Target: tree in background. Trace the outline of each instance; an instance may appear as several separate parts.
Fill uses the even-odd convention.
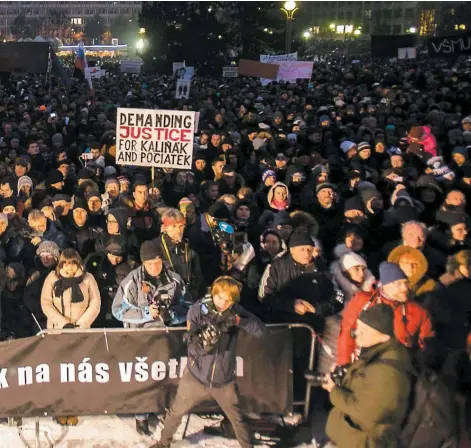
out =
[[[105,25],[104,20],[99,14],[95,14],[93,18],[85,24],[84,30],[84,34],[86,38],[87,38],[91,41],[97,40],[101,40],[105,30]]]
[[[110,30],[112,38],[118,38],[120,44],[127,44],[133,46],[138,37],[138,25],[136,20],[131,17],[126,17],[120,16],[112,23]]]
[[[44,37],[50,37],[54,36],[61,37],[69,33],[70,31],[70,20],[64,11],[60,10],[51,10],[46,17],[42,18],[41,35]]]
[[[37,34],[38,31],[37,26],[37,21],[27,20],[25,13],[21,13],[14,19],[13,23],[10,28],[11,34],[17,39],[23,38],[24,39],[29,38],[33,39]]]

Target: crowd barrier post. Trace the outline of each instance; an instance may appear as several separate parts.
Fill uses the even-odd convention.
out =
[[[118,332],[124,333],[129,332],[149,331],[167,332],[183,332],[187,329],[183,327],[166,327],[164,328],[103,328],[81,329],[50,329],[39,332],[36,336],[45,337],[48,335],[54,335],[68,333],[81,333],[85,334],[96,333],[103,333],[106,345],[108,348],[107,334]],[[310,346],[308,357],[308,370],[312,371],[314,367],[316,334],[310,325],[299,323],[284,323],[280,324],[267,324],[266,326],[270,328],[307,329],[311,337]],[[292,407],[303,406],[303,412],[302,410],[303,421],[307,421],[309,414],[309,407],[312,387],[308,381],[306,381],[306,390],[304,400],[300,401],[293,401]],[[39,419],[36,419],[35,434],[35,447],[40,447],[40,424]],[[292,370],[289,374],[294,378]]]

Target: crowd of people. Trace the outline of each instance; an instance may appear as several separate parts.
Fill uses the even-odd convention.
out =
[[[264,322],[305,322],[313,327],[329,350],[321,350],[319,368],[327,373],[333,365],[347,365],[362,355],[354,337],[362,311],[384,303],[394,310],[394,337],[411,352],[424,353],[430,366],[445,366],[447,382],[459,396],[469,394],[471,341],[471,237],[469,233],[471,205],[471,88],[467,60],[451,66],[445,62],[337,64],[332,62],[315,62],[311,82],[261,84],[256,78],[223,79],[193,78],[189,100],[175,100],[175,82],[171,76],[110,74],[94,82],[93,97],[85,84],[74,82],[69,89],[38,75],[14,78],[0,88],[0,242],[1,334],[3,339],[27,337],[47,328],[156,327],[166,325],[184,325],[190,305],[204,296],[209,286],[221,275],[229,275],[242,285],[240,304]],[[115,132],[117,107],[193,110],[200,112],[191,171],[156,169],[153,182],[148,168],[116,164]],[[136,416],[138,432],[148,432],[147,416]],[[60,417],[59,424],[76,424],[76,417]]]

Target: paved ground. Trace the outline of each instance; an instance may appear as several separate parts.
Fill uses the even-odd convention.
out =
[[[0,448],[134,448],[146,448],[153,444],[153,438],[139,437],[135,431],[135,422],[132,416],[101,416],[97,417],[82,417],[77,427],[62,427],[53,422],[51,418],[40,418],[40,446],[35,446],[35,419],[28,418],[23,420],[23,424],[19,427],[11,427],[6,424],[0,424]],[[212,424],[218,424],[217,420],[202,419],[192,415],[187,432],[187,439],[182,443],[178,443],[177,446],[216,448],[216,447],[233,448],[240,447],[236,441],[206,435],[202,431],[203,427]],[[157,419],[151,416],[150,421],[151,430],[155,432],[154,437],[157,441],[161,429],[157,427]],[[185,418],[176,437],[180,439],[184,428]],[[313,448],[317,445],[313,443],[308,445],[300,445],[306,448]]]

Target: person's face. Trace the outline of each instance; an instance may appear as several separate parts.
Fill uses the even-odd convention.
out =
[[[134,191],[133,194],[134,199],[137,204],[143,204],[147,201],[148,197],[148,190],[146,186],[144,185],[140,185],[136,186]]]
[[[53,255],[49,253],[45,252],[40,255],[40,260],[44,267],[49,268],[51,268],[55,266],[57,261]]]
[[[404,279],[389,283],[383,286],[384,293],[389,297],[399,302],[405,302],[408,300],[409,292],[409,287],[408,280]]]
[[[93,156],[93,160],[99,159],[98,158],[100,155],[100,149],[98,148],[92,148],[90,151],[91,155]]]
[[[269,176],[265,181],[265,185],[268,186],[273,186],[275,184],[276,180],[274,176]]]
[[[200,145],[204,145],[208,143],[209,139],[209,136],[206,134],[202,134],[200,137]]]
[[[333,203],[335,195],[333,190],[329,188],[324,188],[317,193],[317,197],[321,206],[326,207],[330,207]]]
[[[159,257],[149,260],[148,260],[143,263],[144,267],[147,272],[151,277],[155,277],[159,276],[162,270],[163,264],[162,259]]]
[[[182,222],[177,222],[173,224],[164,227],[164,231],[170,238],[170,239],[176,243],[178,243],[182,241],[184,232],[185,230],[185,224],[182,220]]]
[[[280,125],[282,121],[282,117],[276,116],[274,119],[274,124],[278,126],[279,125]]]
[[[206,161],[202,159],[198,159],[200,160],[196,160],[195,165],[196,169],[199,171],[204,171],[206,167]]]
[[[10,135],[12,132],[12,128],[11,124],[8,123],[4,125],[4,129],[5,135]]]
[[[292,226],[287,224],[283,224],[276,227],[281,237],[284,241],[288,241],[290,237],[293,230]]]
[[[397,155],[393,155],[391,158],[391,166],[394,168],[400,168],[403,166],[404,162],[401,156]]]
[[[10,144],[12,148],[16,150],[17,149],[19,148],[19,140],[16,138],[15,138],[11,140]]]
[[[101,209],[102,204],[101,199],[95,196],[92,196],[87,202],[89,210],[95,213],[98,213]]]
[[[414,257],[408,254],[406,254],[399,258],[399,266],[409,279],[413,278],[416,274],[419,269],[420,268],[419,263]]]
[[[225,291],[219,291],[219,293],[213,296],[213,302],[217,310],[221,313],[227,310],[232,306],[233,306],[233,302],[231,296]]]
[[[189,225],[193,224],[196,220],[196,211],[194,206],[188,205],[190,206],[187,206],[185,214],[186,219],[186,223]]]
[[[464,164],[466,160],[464,156],[463,155],[458,153],[454,153],[452,156],[452,157],[456,164],[460,167]]]
[[[236,215],[239,220],[245,221],[249,219],[250,217],[250,209],[249,207],[245,205],[241,205],[241,206],[237,208]]]
[[[287,160],[282,159],[282,160],[275,159],[276,168],[281,169],[283,169],[287,164]]]
[[[107,253],[107,258],[110,263],[114,266],[116,266],[122,262],[123,260],[123,256],[119,256],[111,254],[112,253]]]
[[[179,172],[176,176],[176,184],[180,186],[182,186],[186,185],[187,181],[187,173],[183,172]]]
[[[471,131],[471,123],[463,123],[463,130],[466,131]]]
[[[50,185],[55,189],[58,190],[62,190],[63,188],[64,183],[65,182],[61,181],[53,184]]]
[[[119,196],[120,192],[120,187],[118,183],[113,182],[113,183],[108,184],[106,187],[106,191],[111,198],[116,198]]]
[[[4,198],[8,198],[12,196],[13,195],[13,191],[10,186],[9,184],[4,184],[0,185],[0,195]]]
[[[375,152],[378,153],[384,153],[385,149],[384,143],[382,142],[377,142],[375,146]]]
[[[455,190],[448,192],[446,199],[446,204],[449,205],[457,206],[461,206],[465,205],[466,201],[464,194],[460,191]]]
[[[366,274],[366,267],[364,266],[354,266],[347,270],[350,277],[353,281],[358,283],[361,284],[364,282]]]
[[[8,227],[8,221],[4,220],[0,220],[0,235],[3,235]]]
[[[209,193],[209,195],[212,200],[216,200],[218,198],[219,194],[219,188],[217,184],[213,185],[212,184],[208,191]]]
[[[118,222],[115,217],[115,216],[110,213],[109,215],[108,213],[106,220],[107,226],[107,230],[110,235],[114,235],[119,234],[119,226]]]
[[[84,226],[87,220],[88,214],[87,216],[87,211],[81,208],[77,208],[73,210],[73,216],[74,222],[78,225],[76,226],[82,227]]]
[[[14,160],[16,158],[17,154],[16,150],[12,149],[8,152],[8,156],[10,160]]]
[[[27,170],[27,168],[21,165],[15,165],[15,170],[14,168],[15,174],[18,178],[23,176],[26,174]]]
[[[414,248],[420,250],[422,250],[425,244],[426,240],[426,236],[423,230],[419,225],[412,224],[405,227],[403,233],[403,241],[406,246]]]
[[[354,252],[359,252],[362,250],[364,242],[362,238],[355,234],[354,233],[347,235],[345,238],[345,243],[346,247],[350,249]]]
[[[39,147],[38,143],[34,142],[35,143],[30,143],[29,147],[28,148],[28,153],[31,155],[37,155],[39,152]],[[31,134],[33,134],[33,130],[32,129]]]
[[[272,234],[268,234],[265,239],[265,249],[272,257],[279,253],[281,249],[280,242],[279,238]]]
[[[13,217],[16,213],[16,209],[15,208],[13,205],[8,205],[3,208],[2,212],[8,216],[9,218]]]
[[[62,272],[63,272],[65,277],[69,278],[74,277],[74,276],[77,272],[79,268],[79,267],[75,262],[67,261],[63,264],[61,271]]]
[[[70,168],[68,164],[60,164],[58,168],[59,171],[63,174],[64,178],[66,177],[69,171],[69,167]]]
[[[307,265],[311,263],[313,259],[315,252],[315,247],[308,245],[304,245],[302,246],[298,246],[290,248],[290,252],[293,259],[298,263],[302,265]]]
[[[223,118],[221,114],[217,114],[215,117],[215,122],[219,124],[222,124],[223,122]]]
[[[450,228],[451,232],[452,238],[457,241],[464,241],[468,233],[468,231],[467,227],[465,223],[460,223],[453,226]]]
[[[216,175],[220,175],[222,174],[222,170],[224,166],[225,165],[223,161],[218,161],[214,164],[213,165],[213,170],[215,174]]]
[[[279,202],[283,202],[287,200],[287,192],[285,187],[280,186],[275,188],[273,196],[274,200]]]
[[[375,329],[365,324],[361,321],[357,319],[357,325],[355,333],[355,337],[356,345],[360,347],[366,348],[374,346],[387,341],[391,338],[390,337],[381,333]]]
[[[219,146],[221,142],[221,136],[217,134],[213,134],[211,137],[211,142],[213,146],[218,147],[220,147]]]
[[[360,159],[366,160],[370,158],[371,154],[371,150],[369,149],[365,149],[359,152]]]

